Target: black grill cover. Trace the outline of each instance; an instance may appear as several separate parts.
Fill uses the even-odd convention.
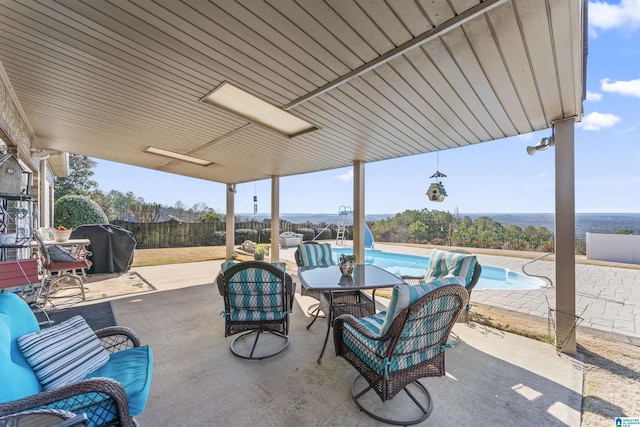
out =
[[[84,238],[88,239],[92,242],[88,248],[92,254],[89,258],[93,264],[89,270],[89,274],[123,272],[128,271],[133,260],[133,253],[136,243],[133,233],[119,226],[106,224],[108,225],[81,225],[74,229],[70,238]]]

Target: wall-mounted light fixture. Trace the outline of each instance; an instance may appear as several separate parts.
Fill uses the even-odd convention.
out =
[[[32,155],[40,161],[49,159],[50,157],[50,153],[44,149],[31,148],[31,151]]]
[[[529,155],[534,155],[536,151],[543,151],[548,149],[549,147],[554,146],[554,137],[552,136],[550,137],[545,137],[540,140],[535,146],[528,146],[526,150]]]

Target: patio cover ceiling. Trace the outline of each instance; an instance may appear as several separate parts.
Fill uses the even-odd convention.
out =
[[[582,116],[586,48],[584,2],[576,0],[354,0],[248,0],[244,1],[160,0],[105,1],[85,0],[0,0],[0,59],[41,147],[225,183],[237,183],[350,166],[355,159],[370,162],[469,145],[549,128],[556,119]],[[319,130],[289,138],[199,101],[222,82],[229,82],[317,126]],[[209,166],[200,166],[143,152],[149,145],[215,162]]]

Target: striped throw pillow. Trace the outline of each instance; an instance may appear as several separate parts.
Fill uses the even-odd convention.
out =
[[[325,266],[334,265],[335,263],[332,258],[331,245],[328,243],[322,243],[320,244],[299,244],[297,248],[299,255],[301,266]]]
[[[59,324],[43,330],[22,336],[17,339],[18,346],[45,390],[50,390],[82,380],[90,373],[105,365],[109,360],[109,355],[100,342],[98,337],[81,316],[75,316]]]
[[[394,320],[399,314],[428,293],[435,289],[445,285],[458,285],[463,286],[465,285],[462,277],[446,277],[441,279],[432,281],[428,283],[417,285],[396,285],[393,289],[390,301],[384,321],[380,328],[380,336],[384,335],[389,329]]]
[[[464,277],[466,286],[471,280],[477,260],[475,255],[450,252],[436,249],[432,249],[429,265],[425,277],[425,282],[430,282],[443,277],[460,276]]]

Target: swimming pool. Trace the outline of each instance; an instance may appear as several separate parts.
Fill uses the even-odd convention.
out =
[[[501,267],[482,265],[482,274],[474,290],[490,289],[499,290],[532,290],[541,288],[546,286],[546,281],[540,278],[528,276],[522,273],[514,272]],[[369,264],[373,264],[399,276],[406,275],[412,275],[416,276],[424,274],[426,267],[429,262],[429,258],[425,257],[372,250],[365,250],[365,263]],[[343,253],[352,253],[352,248],[332,248],[333,259],[337,262],[338,256]]]

